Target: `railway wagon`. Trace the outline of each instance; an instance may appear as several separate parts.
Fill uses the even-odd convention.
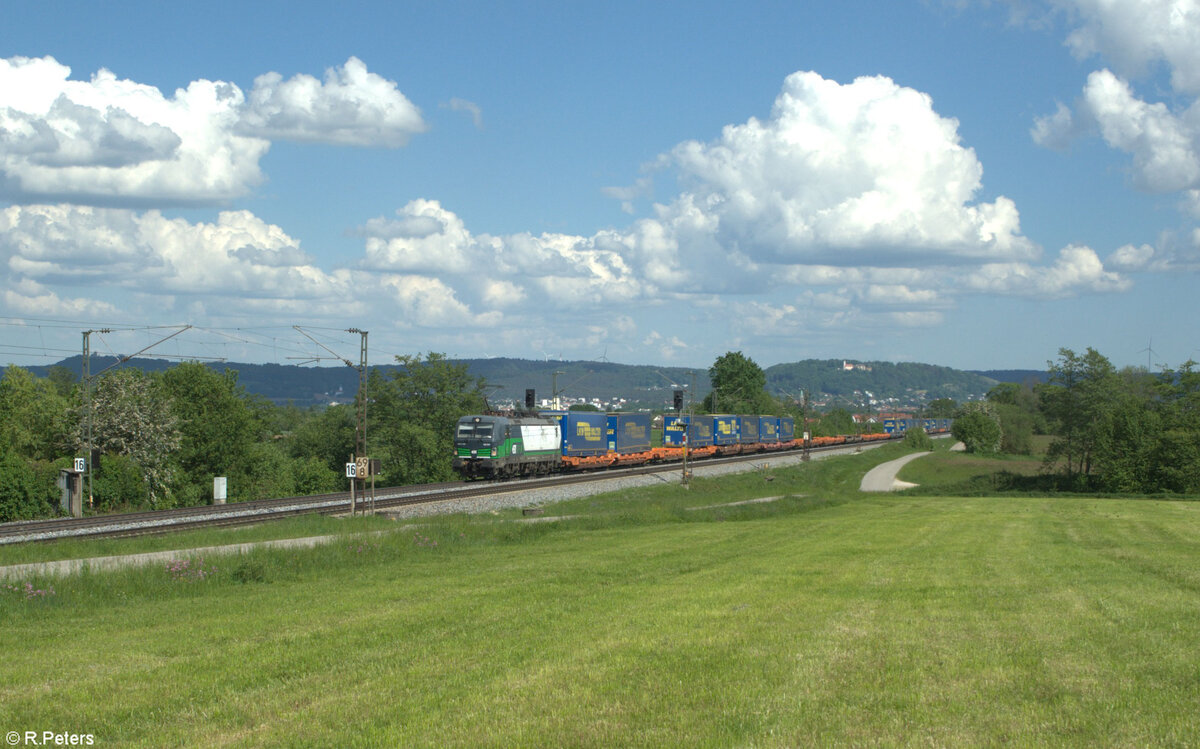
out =
[[[682,415],[680,416],[665,416],[664,421],[664,447],[682,447],[684,443],[684,436],[686,432],[688,448],[695,448],[713,446],[713,417],[705,415]]]
[[[779,423],[777,418],[772,416],[760,416],[758,419],[759,442],[765,444],[773,444],[780,442],[779,431]]]
[[[643,452],[650,450],[651,444],[651,417],[649,413],[609,413],[607,417],[608,452],[622,455]]]
[[[609,450],[607,437],[608,425],[608,415],[601,412],[573,411],[539,411],[539,416],[557,421],[561,431],[561,455],[571,457],[586,457],[606,454]]]
[[[482,415],[461,417],[456,426],[454,441],[455,454],[451,464],[454,470],[467,477],[496,477],[547,473],[558,468],[560,460],[561,440],[560,427],[554,420],[538,418],[516,418]]]
[[[727,446],[739,444],[740,428],[740,420],[738,416],[730,415],[716,415],[711,417],[713,421],[713,444],[717,446]]]
[[[919,423],[917,419],[901,418],[886,418],[883,422],[883,428],[885,433],[892,434],[900,434],[906,432],[908,429],[913,428]]]
[[[744,445],[759,443],[759,417],[756,415],[741,415],[737,417],[739,421],[739,442]]]
[[[794,438],[794,417],[780,417],[778,421],[778,433],[780,442],[791,442]]]

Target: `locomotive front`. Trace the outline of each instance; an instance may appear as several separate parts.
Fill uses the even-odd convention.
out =
[[[492,461],[497,458],[500,445],[497,440],[497,434],[502,441],[506,425],[499,422],[504,421],[498,417],[478,415],[461,417],[457,424],[454,439],[455,453],[452,464],[453,469],[469,479],[481,475],[492,475],[494,468]]]

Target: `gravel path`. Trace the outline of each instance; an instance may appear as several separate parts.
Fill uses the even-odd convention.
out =
[[[901,481],[896,478],[899,471],[906,464],[914,460],[932,454],[928,452],[918,452],[879,465],[867,472],[860,483],[860,491],[867,492],[883,492],[894,491],[915,486],[915,484]]]

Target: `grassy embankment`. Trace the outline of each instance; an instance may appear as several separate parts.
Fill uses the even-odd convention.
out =
[[[301,551],[265,551],[230,560],[203,560],[211,575],[161,568],[59,579],[52,596],[0,591],[0,725],[6,730],[55,730],[94,734],[100,745],[735,745],[920,744],[1186,745],[1200,735],[1200,673],[1193,647],[1200,635],[1200,505],[1191,502],[860,495],[853,489],[867,467],[902,451],[888,448],[796,469],[699,482],[690,493],[673,485],[580,500],[547,509],[579,518],[544,524],[482,523],[461,517],[435,519],[420,529]],[[781,494],[779,502],[690,511],[684,507]]]

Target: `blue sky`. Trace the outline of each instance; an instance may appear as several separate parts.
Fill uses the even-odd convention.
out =
[[[194,328],[153,350],[159,354],[287,363],[316,348],[291,326],[300,325],[346,358],[357,358],[358,338],[340,329],[369,329],[373,363],[430,349],[458,356],[590,359],[705,367],[726,350],[741,350],[763,365],[809,358],[920,361],[965,368],[1038,368],[1063,348],[1095,347],[1119,364],[1161,365],[1200,357],[1200,335],[1192,309],[1200,255],[1200,9],[1196,0],[928,0],[924,2],[770,3],[349,3],[336,8],[308,3],[104,4],[51,2],[8,4],[0,42],[0,361],[38,364],[78,351],[82,329],[115,328],[91,341],[94,352],[129,354],[166,334],[148,326],[192,324]]]

